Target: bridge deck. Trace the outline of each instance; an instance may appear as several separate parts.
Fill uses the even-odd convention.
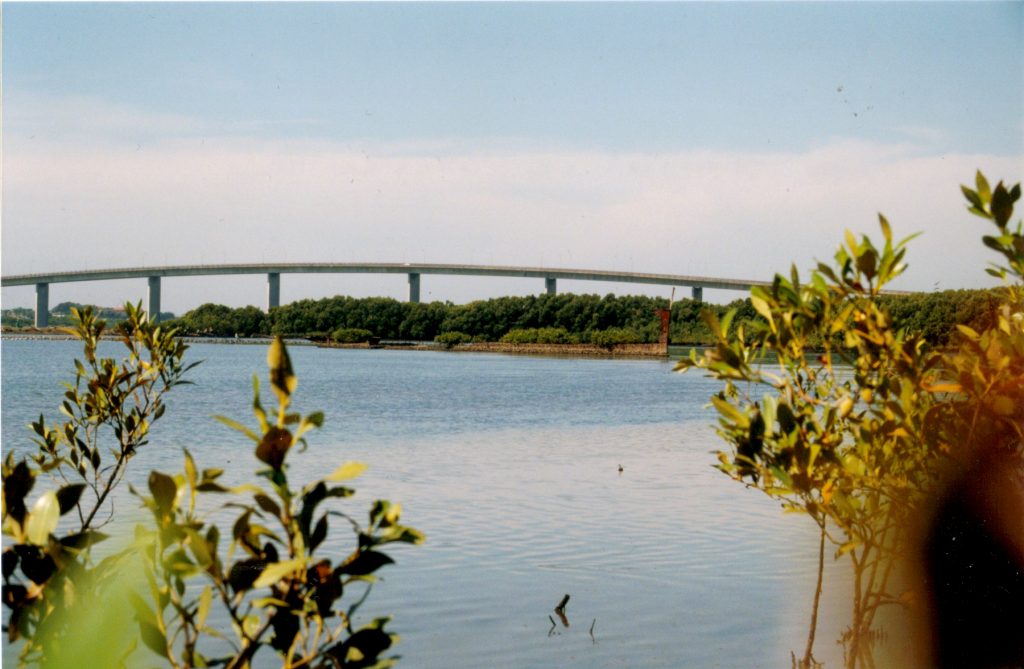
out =
[[[319,273],[372,273],[461,275],[536,278],[631,283],[655,285],[699,287],[713,289],[746,290],[755,285],[768,286],[771,282],[748,280],[682,275],[610,271],[606,270],[452,264],[392,263],[287,263],[283,264],[232,264],[140,267],[2,276],[2,287],[13,286],[84,281],[114,280],[136,278],[244,274]]]

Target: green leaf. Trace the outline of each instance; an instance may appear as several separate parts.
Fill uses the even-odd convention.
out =
[[[326,514],[320,518],[311,534],[309,548],[310,552],[315,551],[320,544],[321,544],[328,534],[328,520]]]
[[[856,263],[858,270],[866,276],[869,280],[875,278],[877,261],[878,258],[875,250],[869,248],[857,256]]]
[[[890,225],[885,216],[880,213],[878,217],[883,236],[887,243],[891,243],[892,239],[892,233]]]
[[[294,559],[285,561],[268,564],[254,582],[253,587],[259,588],[273,585],[285,577],[305,567],[305,559]]]
[[[402,542],[417,545],[424,543],[427,537],[421,532],[413,528],[396,525],[381,532],[378,537],[378,543]]]
[[[154,500],[159,510],[166,513],[172,509],[177,492],[177,485],[173,478],[160,472],[154,470],[149,474],[148,485],[149,489],[153,495]]]
[[[145,621],[155,626],[156,615],[145,600],[136,592],[128,590],[127,597],[130,605],[132,606],[139,621]]]
[[[280,506],[275,501],[265,494],[259,493],[254,495],[254,499],[262,510],[276,517],[280,517],[281,513]]]
[[[48,491],[38,498],[32,509],[25,526],[26,537],[29,543],[42,546],[47,544],[49,535],[56,529],[60,515],[60,506],[57,495],[54,491]]]
[[[1000,228],[1004,228],[1012,216],[1013,208],[1013,200],[1003,184],[1000,182],[993,193],[990,208],[994,219],[996,223]]]
[[[984,201],[988,201],[991,197],[991,189],[987,180],[979,169],[976,173],[976,181],[977,195]]]
[[[266,413],[261,404],[259,391],[260,387],[258,375],[254,374],[253,377],[253,401],[252,405],[253,411],[260,425],[260,429],[264,432],[268,429],[268,425]]]
[[[166,638],[163,632],[153,624],[147,621],[139,620],[140,631],[140,635],[145,645],[155,653],[163,657],[167,656],[167,645]]]
[[[353,479],[361,475],[368,467],[365,463],[355,462],[346,462],[340,466],[323,480],[334,482],[338,482]]]
[[[68,548],[79,549],[98,543],[108,538],[109,535],[93,530],[87,530],[84,532],[80,532],[65,536],[60,539],[60,543]]]
[[[976,210],[978,212],[982,215],[984,215],[984,206],[978,194],[966,186],[961,185],[961,190],[963,194],[972,206],[971,207],[972,211]]]
[[[714,336],[719,339],[722,338],[722,331],[717,316],[714,311],[709,308],[705,308],[700,311],[700,316]]]
[[[378,629],[365,628],[356,632],[345,641],[345,656],[338,659],[347,660],[346,665],[350,662],[362,666],[377,659],[379,655],[387,650],[394,643],[390,634]]]
[[[721,329],[724,334],[728,334],[732,323],[736,315],[737,311],[736,309],[729,309],[723,316],[721,320]]]
[[[1004,248],[1003,244],[1000,242],[1000,238],[993,237],[993,236],[986,235],[982,237],[982,241],[984,245],[992,249],[997,251],[1002,252]]]
[[[388,564],[393,564],[393,560],[385,554],[373,551],[365,550],[353,552],[337,570],[341,573],[356,576],[363,576],[371,574],[379,568]]]
[[[249,590],[253,585],[256,579],[266,564],[264,560],[258,559],[249,559],[234,563],[229,570],[228,577],[228,581],[233,591],[237,593]]]
[[[57,498],[59,505],[60,515],[63,515],[74,509],[78,503],[82,493],[86,487],[85,484],[73,484],[64,486],[57,491]]]

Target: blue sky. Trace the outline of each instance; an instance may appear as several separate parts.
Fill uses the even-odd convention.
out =
[[[7,274],[134,265],[282,261],[454,262],[561,266],[760,278],[831,255],[845,228],[873,232],[876,211],[886,211],[899,233],[925,232],[910,249],[911,270],[898,288],[925,289],[987,285],[979,226],[960,209],[957,186],[980,167],[994,177],[1020,181],[1024,167],[1024,3],[298,4],[49,4],[5,3],[3,10],[3,273]],[[164,306],[179,312],[207,301],[262,304],[263,278],[165,280]],[[404,277],[295,277],[283,279],[282,300],[337,294],[404,296]],[[423,298],[455,301],[543,290],[530,281],[424,278]],[[51,303],[69,300],[112,303],[144,296],[144,281],[51,286]],[[30,306],[32,289],[4,289],[3,306]],[[562,290],[635,292],[636,287],[570,283]]]

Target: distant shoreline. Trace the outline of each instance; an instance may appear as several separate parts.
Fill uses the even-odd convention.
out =
[[[495,353],[519,355],[535,355],[595,358],[666,358],[670,355],[658,344],[618,344],[608,348],[590,344],[515,344],[499,342],[483,342],[460,344],[450,347],[433,342],[383,342],[373,345],[366,343],[344,344],[314,341],[304,338],[285,338],[288,345],[311,346],[328,349],[431,351],[459,353]],[[71,341],[75,338],[53,327],[46,330],[12,331],[8,328],[0,332],[0,340],[6,341],[29,340],[56,341]],[[272,337],[251,337],[247,338],[184,336],[186,343],[217,344],[265,345],[272,341]],[[118,338],[112,333],[107,333],[102,339],[113,340]]]
[[[0,340],[6,341],[29,340],[56,341],[73,341],[77,338],[55,328],[39,329],[33,328],[24,330],[3,329],[0,333]],[[269,336],[257,337],[243,337],[187,336],[180,337],[188,343],[261,345],[267,345],[271,343],[273,338]],[[290,345],[316,345],[313,341],[300,337],[290,338],[285,336],[284,341]],[[101,340],[112,341],[119,339],[118,335],[109,329],[101,336]]]
[[[451,347],[429,342],[401,344],[382,343],[372,345],[367,343],[353,344],[316,343],[321,348],[406,350],[425,350],[464,353],[497,353],[527,355],[551,355],[571,357],[598,357],[665,358],[669,355],[660,344],[617,344],[608,349],[594,344],[517,344],[498,342],[482,342],[458,344]]]

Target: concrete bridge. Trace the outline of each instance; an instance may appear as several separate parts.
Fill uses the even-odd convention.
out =
[[[0,280],[2,287],[36,285],[35,326],[44,327],[48,324],[49,302],[49,285],[56,283],[141,278],[148,278],[148,313],[159,315],[161,282],[163,277],[251,274],[265,274],[267,278],[267,310],[279,306],[281,273],[308,273],[373,273],[404,274],[408,276],[409,302],[419,302],[421,274],[539,278],[544,280],[547,294],[555,294],[557,279],[641,284],[691,288],[692,299],[701,300],[703,288],[747,291],[753,286],[769,286],[771,282],[680,275],[625,272],[599,270],[450,264],[371,263],[291,263],[287,264],[236,264],[142,267],[3,276]]]

